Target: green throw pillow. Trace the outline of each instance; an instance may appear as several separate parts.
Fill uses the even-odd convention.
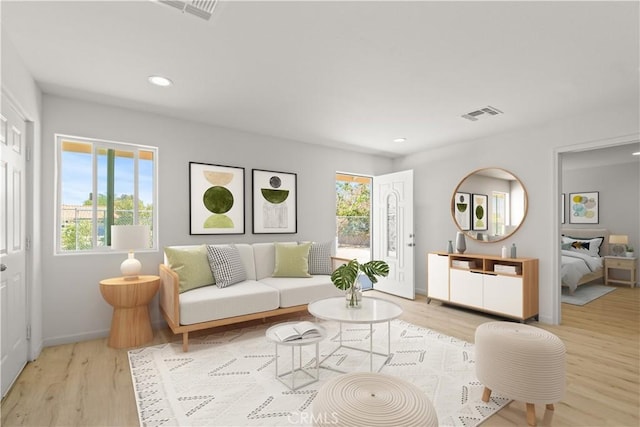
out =
[[[179,292],[181,293],[193,289],[214,284],[214,280],[207,255],[207,249],[206,245],[202,245],[195,248],[174,248],[166,247],[165,252],[169,265],[178,275],[179,279]]]
[[[275,243],[275,267],[273,277],[311,277],[308,270],[309,269],[308,260],[311,242],[298,245]]]

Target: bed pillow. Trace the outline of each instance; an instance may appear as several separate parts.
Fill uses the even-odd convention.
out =
[[[235,245],[221,246],[207,245],[207,253],[211,271],[212,271],[216,284],[220,289],[246,280],[246,272],[242,263],[239,251]]]
[[[289,245],[275,242],[275,266],[273,274],[273,277],[310,277],[308,260],[311,243],[304,243],[297,245]]]
[[[165,247],[164,251],[168,262],[168,266],[177,273],[179,280],[179,293],[193,289],[214,284],[214,279],[209,264],[207,256],[207,250],[205,245],[201,245],[196,248],[177,248]]]
[[[331,256],[333,255],[334,245],[333,241],[323,243],[311,242],[308,260],[308,273],[312,275],[331,275],[333,270]],[[300,244],[306,243],[308,242],[300,242]]]
[[[587,254],[591,256],[600,256],[600,248],[604,240],[604,237],[585,238],[580,238],[562,235],[562,244],[570,244],[569,250]]]

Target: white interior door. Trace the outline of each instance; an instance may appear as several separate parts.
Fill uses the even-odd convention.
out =
[[[414,272],[414,242],[413,219],[413,170],[373,177],[373,259],[386,261],[390,267],[390,272],[388,278],[382,278],[374,285],[374,289],[410,299],[415,299]]]
[[[27,339],[26,287],[25,220],[25,173],[26,156],[25,135],[26,125],[24,120],[3,95],[0,113],[0,268],[0,296],[1,362],[0,371],[2,396],[4,396],[27,362],[28,350]]]

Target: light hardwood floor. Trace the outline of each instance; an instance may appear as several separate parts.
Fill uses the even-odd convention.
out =
[[[563,325],[554,326],[532,323],[554,333],[563,340],[567,348],[567,392],[563,401],[555,405],[555,411],[545,411],[544,405],[536,405],[537,425],[560,426],[640,426],[640,288],[620,288],[583,307],[563,304]],[[2,402],[1,425],[6,426],[129,426],[139,425],[128,364],[127,351],[107,348],[106,338],[97,340],[46,348],[37,360],[28,364],[16,383]],[[428,304],[423,296],[411,301],[375,293],[380,297],[392,299],[404,307],[403,320],[439,331],[473,343],[476,326],[485,322],[499,319],[470,311],[448,307],[436,302]],[[526,426],[524,402],[513,402],[486,421],[483,426]],[[155,332],[154,343],[158,344],[170,341],[180,341],[180,337],[171,335],[169,330]]]

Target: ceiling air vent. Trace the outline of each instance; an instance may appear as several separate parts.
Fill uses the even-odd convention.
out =
[[[504,113],[503,112],[493,107],[489,106],[468,113],[461,116],[462,117],[471,121],[476,121],[478,120],[478,116],[484,115],[485,114],[494,116],[500,114]]]
[[[186,0],[182,1],[178,0],[152,0],[152,1],[173,7],[185,13],[189,13],[206,20],[209,20],[212,15],[214,9],[217,2],[217,0]]]

